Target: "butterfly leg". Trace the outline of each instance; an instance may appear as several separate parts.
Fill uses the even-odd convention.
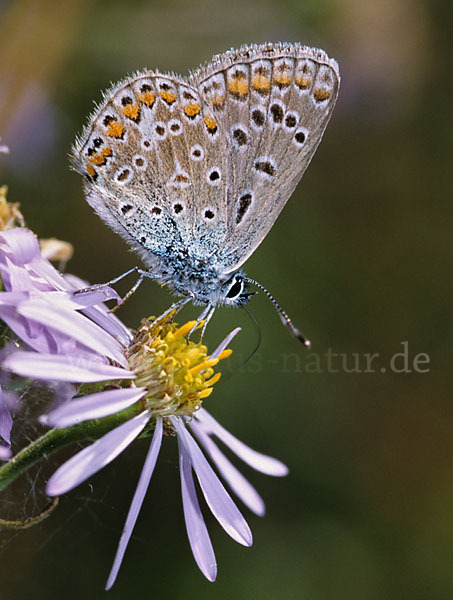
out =
[[[189,340],[194,331],[197,329],[202,321],[204,321],[202,333],[200,340],[201,339],[204,332],[206,323],[205,319],[210,318],[209,314],[213,307],[211,304],[208,304],[203,310],[190,330],[187,339]]]
[[[136,291],[143,281],[146,276],[147,271],[142,271],[141,269],[137,269],[138,274],[139,272],[139,277],[135,283],[120,301],[115,306],[111,308],[109,312],[113,313],[121,307]]]
[[[213,315],[215,311],[216,307],[215,305],[209,305],[210,311],[207,315],[204,322],[201,333],[200,337],[200,341],[202,340],[207,326]]]
[[[134,272],[139,273],[141,279],[140,284],[144,277],[154,278],[152,274],[139,268],[140,267],[135,266],[127,271],[105,283],[95,284],[86,288],[82,288],[74,292],[74,295],[90,292],[104,287],[113,285],[124,278],[130,274]]]
[[[114,312],[128,300],[135,292],[141,284],[145,277],[154,278],[154,276],[148,271],[143,270],[136,266],[105,283],[95,285],[77,290],[73,294],[77,295],[98,290],[116,283],[130,274],[134,272],[139,274],[139,278],[133,286],[116,306],[112,308],[109,312]]]
[[[174,311],[175,315],[179,312],[185,304],[192,300],[192,296],[187,296],[189,297],[185,297],[178,301],[174,303],[165,311],[155,319],[155,323],[158,323],[164,320],[169,315]]]

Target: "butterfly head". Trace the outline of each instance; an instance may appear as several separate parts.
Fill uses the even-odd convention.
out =
[[[243,271],[238,271],[224,283],[222,287],[223,301],[224,304],[234,306],[245,306],[250,300],[250,298],[257,292],[248,292],[246,278]]]

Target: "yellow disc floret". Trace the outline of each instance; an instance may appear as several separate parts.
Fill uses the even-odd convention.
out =
[[[171,322],[156,322],[152,318],[143,320],[128,351],[128,360],[130,368],[136,373],[135,386],[145,387],[147,391],[142,401],[143,405],[154,414],[164,417],[172,415],[181,416],[190,416],[201,406],[203,399],[210,395],[214,384],[220,379],[220,373],[214,374],[214,365],[231,354],[231,350],[225,350],[216,358],[208,358],[206,346],[199,342],[189,341],[186,336],[196,326],[196,321],[190,321],[181,327]]]

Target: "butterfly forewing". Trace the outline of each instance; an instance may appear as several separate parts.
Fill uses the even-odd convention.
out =
[[[265,44],[243,48],[239,52],[231,51],[214,58],[212,62],[192,75],[191,81],[200,91],[202,98],[215,114],[229,147],[229,175],[227,200],[228,233],[216,256],[226,272],[236,270],[256,248],[266,235],[306,169],[321,139],[334,107],[338,92],[339,80],[337,63],[320,50],[292,44]]]

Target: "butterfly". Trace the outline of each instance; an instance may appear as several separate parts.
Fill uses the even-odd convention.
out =
[[[103,102],[96,108],[82,134],[76,141],[72,152],[74,168],[83,175],[86,199],[98,215],[139,254],[147,269],[134,268],[140,276],[131,294],[147,276],[172,289],[181,299],[170,308],[178,308],[190,301],[205,308],[200,318],[209,321],[217,305],[245,305],[250,299],[248,284],[258,286],[271,298],[284,324],[307,345],[306,340],[266,289],[256,281],[247,277],[241,267],[264,239],[305,171],[321,139],[332,113],[338,94],[340,80],[337,62],[321,50],[291,43],[265,43],[247,46],[218,55],[186,77],[146,70],[120,81],[104,94]]]

